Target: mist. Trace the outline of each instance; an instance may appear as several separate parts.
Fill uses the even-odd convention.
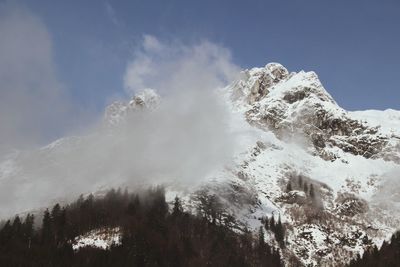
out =
[[[118,124],[109,125],[106,117],[89,125],[81,136],[67,136],[43,148],[23,151],[9,154],[6,161],[0,164],[0,217],[10,216],[16,213],[39,209],[55,202],[71,200],[81,194],[93,193],[112,187],[138,187],[159,184],[178,188],[182,186],[195,186],[211,173],[231,160],[236,137],[229,131],[230,113],[220,97],[217,89],[225,86],[238,76],[239,67],[233,63],[229,50],[219,45],[206,41],[189,44],[184,44],[176,40],[162,41],[151,35],[145,35],[134,51],[122,76],[126,93],[130,97],[120,101],[124,107],[128,107],[130,98],[145,89],[153,89],[161,95],[159,104],[155,108],[134,110],[126,113]],[[29,106],[34,112],[18,113],[8,119],[12,122],[17,119],[23,122],[30,119],[29,113],[45,121],[38,106],[43,102],[27,89],[23,89],[24,98],[33,104]],[[17,134],[12,143],[17,146],[28,137],[20,132],[19,124],[8,124],[6,126],[9,135]],[[2,106],[2,114],[22,99],[12,92],[13,98],[8,97],[9,106]],[[60,108],[70,104],[60,102]],[[41,132],[33,133],[40,138]],[[13,83],[4,88],[13,88]],[[56,119],[62,117],[54,113]],[[11,89],[1,91],[8,93]]]
[[[55,65],[53,61],[52,43],[50,34],[42,21],[28,10],[11,2],[0,3],[0,130],[0,157],[14,149],[23,149],[35,147],[61,135],[76,124],[76,117],[84,118],[84,114],[79,112],[80,108],[72,104],[68,92],[63,84],[58,79]]]
[[[399,178],[400,168],[398,166],[394,167],[383,176],[383,180],[373,198],[373,204],[379,206],[383,208],[391,210],[393,212],[400,213],[400,182]]]

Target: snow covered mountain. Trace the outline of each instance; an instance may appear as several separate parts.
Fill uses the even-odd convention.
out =
[[[258,219],[268,212],[276,216],[280,215],[287,226],[287,260],[294,254],[306,264],[313,266],[329,266],[360,253],[373,242],[379,244],[399,226],[399,207],[396,197],[400,189],[393,172],[399,169],[400,142],[399,133],[399,111],[390,110],[386,111],[347,112],[339,107],[322,85],[314,72],[289,73],[281,64],[272,63],[263,68],[255,68],[243,72],[243,77],[228,88],[232,97],[235,111],[244,115],[247,123],[266,132],[240,160],[235,171],[238,177],[231,180],[244,187],[254,196],[255,208],[250,208],[246,215],[250,223],[253,218]],[[311,201],[304,183],[316,187],[316,196]]]
[[[263,67],[242,71],[240,78],[227,87],[218,90],[218,94],[228,106],[231,114],[229,129],[238,139],[235,155],[231,162],[212,171],[198,184],[179,186],[167,184],[167,192],[171,199],[177,195],[183,197],[187,210],[195,207],[202,197],[217,197],[227,214],[234,213],[240,227],[247,227],[255,230],[261,225],[264,218],[274,216],[276,220],[280,217],[286,228],[286,239],[283,255],[289,267],[295,257],[307,266],[337,266],[374,244],[379,244],[396,230],[400,222],[400,183],[395,179],[400,167],[400,110],[348,112],[340,107],[325,89],[314,72],[290,72],[279,63],[271,63]],[[66,155],[86,142],[87,137],[68,137],[55,142],[37,151],[12,155],[0,164],[0,186],[7,187],[11,179],[19,179],[21,186],[18,197],[37,187],[23,185],[31,173],[54,159],[54,155]],[[137,95],[129,103],[115,102],[106,109],[104,123],[107,128],[115,129],[131,115],[144,110],[155,110],[162,99],[152,90],[148,89]],[[101,189],[108,186],[118,186],[118,179],[113,185],[98,184],[92,179],[94,188]],[[279,246],[271,232],[267,232],[268,242]],[[40,159],[34,166],[29,166],[31,156]],[[11,209],[20,212],[17,201]],[[53,164],[63,164],[59,161]]]

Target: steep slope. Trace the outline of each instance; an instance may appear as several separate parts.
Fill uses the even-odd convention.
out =
[[[159,95],[153,90],[149,89],[146,89],[136,95],[127,103],[120,101],[114,102],[106,108],[104,122],[108,126],[114,126],[118,124],[125,119],[127,115],[133,112],[138,111],[145,109],[149,110],[157,108],[161,100]]]
[[[380,157],[399,162],[399,153],[391,148],[396,141],[392,139],[397,137],[380,129],[380,125],[376,123],[369,124],[365,122],[361,113],[349,113],[339,107],[323,86],[314,72],[289,73],[284,67],[276,63],[272,63],[263,68],[252,69],[243,73],[244,77],[235,83],[232,89],[236,102],[248,104],[245,113],[249,123],[274,132],[279,138],[287,140],[294,136],[304,136],[314,147],[316,153],[327,159],[334,160],[337,155],[332,153],[331,148],[337,147],[355,155],[361,155],[367,158],[376,158]],[[370,114],[369,118],[373,117],[377,112],[363,113]],[[396,111],[392,111],[391,118],[396,118]],[[389,115],[386,121],[390,120]]]
[[[316,74],[312,72],[289,73],[284,67],[276,63],[272,63],[263,68],[255,68],[243,72],[242,78],[228,88],[233,100],[233,106],[237,113],[242,114],[250,124],[266,132],[253,143],[253,147],[242,158],[236,169],[236,178],[232,178],[233,183],[242,184],[254,197],[256,203],[244,217],[252,225],[259,225],[253,219],[260,219],[264,216],[281,216],[287,229],[286,253],[294,255],[310,266],[330,266],[334,261],[338,264],[366,248],[374,242],[379,244],[384,238],[388,238],[399,224],[400,213],[393,192],[398,192],[399,187],[391,188],[392,197],[384,198],[386,202],[382,201],[382,194],[386,195],[388,189],[386,185],[391,179],[391,172],[398,169],[400,148],[398,134],[397,122],[388,122],[382,130],[376,119],[385,117],[379,112],[347,112],[341,108],[337,104],[322,86]],[[396,119],[400,115],[399,111],[391,111],[383,113]],[[311,196],[310,190],[311,184],[314,191]]]
[[[271,63],[263,67],[242,71],[240,78],[225,88],[218,90],[219,95],[228,106],[230,113],[229,131],[237,138],[234,157],[230,163],[210,171],[199,184],[167,184],[167,195],[171,201],[178,194],[185,200],[185,207],[190,210],[206,198],[218,199],[220,209],[227,215],[234,214],[238,219],[238,229],[246,227],[256,230],[266,217],[281,218],[286,230],[283,255],[288,266],[293,258],[298,258],[307,266],[324,266],[339,265],[374,244],[379,244],[391,235],[400,223],[400,204],[398,198],[400,187],[394,175],[400,168],[400,110],[348,112],[341,108],[324,88],[314,72],[290,73],[279,63]],[[36,151],[16,153],[0,163],[0,186],[5,187],[17,184],[21,186],[20,190],[9,190],[19,192],[9,210],[20,212],[19,204],[27,199],[24,194],[47,185],[45,178],[37,185],[27,182],[33,174],[41,173],[41,168],[62,165],[65,159],[71,160],[80,146],[87,145],[90,136],[64,138]],[[157,109],[161,99],[153,90],[146,90],[127,102],[115,102],[106,109],[104,123],[108,135],[112,137],[131,114]],[[87,166],[88,171],[75,176],[98,175],[88,180],[95,191],[108,187],[124,185],[119,178],[123,173],[115,177],[112,184],[104,184],[99,177],[115,173],[97,166]],[[279,246],[271,231],[267,231],[266,240],[275,246]],[[28,208],[36,208],[41,199],[37,203],[33,202]],[[79,178],[75,179],[75,186],[79,186]],[[60,192],[69,189],[60,187]]]

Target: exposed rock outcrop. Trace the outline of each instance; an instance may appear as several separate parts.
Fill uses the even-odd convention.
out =
[[[240,101],[247,102],[246,116],[249,123],[260,128],[273,131],[280,139],[285,140],[303,136],[308,143],[314,147],[315,153],[328,160],[336,160],[340,156],[334,156],[329,150],[336,147],[341,149],[345,152],[369,158],[381,158],[388,160],[398,161],[400,157],[399,149],[394,151],[394,147],[399,146],[400,142],[393,137],[381,133],[379,127],[370,126],[365,122],[352,118],[350,114],[337,105],[331,96],[323,87],[317,76],[314,72],[302,72],[289,74],[286,68],[279,64],[273,63],[263,68],[257,68],[245,71],[242,79],[236,82],[233,86],[234,95],[241,95]]]

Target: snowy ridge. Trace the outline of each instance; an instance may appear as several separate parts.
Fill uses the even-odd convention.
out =
[[[382,132],[388,135],[396,135],[398,138],[400,135],[400,111],[391,109],[388,109],[383,111],[379,110],[375,110],[355,111],[349,113],[352,117],[361,121],[364,121],[370,125],[375,127],[379,127]]]
[[[386,180],[391,178],[389,173],[399,168],[399,158],[400,146],[394,129],[400,122],[399,112],[392,110],[381,112],[368,111],[364,112],[348,112],[339,107],[322,85],[314,72],[289,73],[281,64],[274,63],[262,68],[256,68],[244,71],[241,79],[235,82],[227,88],[233,102],[234,109],[239,115],[244,113],[247,121],[252,125],[263,130],[268,134],[261,135],[253,143],[253,149],[246,154],[238,166],[236,176],[231,176],[233,181],[244,181],[243,185],[256,197],[256,205],[243,217],[254,229],[260,225],[260,218],[267,216],[281,216],[287,227],[287,246],[285,252],[288,259],[293,254],[308,266],[331,266],[332,262],[341,265],[340,259],[347,259],[361,253],[373,243],[380,244],[382,240],[389,237],[400,223],[400,211],[397,204],[383,209],[378,200]],[[318,188],[318,205],[310,205],[304,197],[303,189],[288,192],[286,187],[289,182],[293,184],[298,183],[299,177]]]
[[[314,72],[290,72],[278,63],[271,63],[263,67],[242,71],[240,78],[217,92],[228,105],[231,115],[229,129],[238,138],[231,163],[210,172],[200,185],[182,187],[171,185],[167,187],[167,198],[171,200],[177,195],[181,196],[187,209],[192,210],[197,204],[199,192],[218,196],[226,211],[235,215],[239,223],[238,228],[246,227],[257,230],[263,218],[274,216],[276,220],[280,216],[286,228],[286,245],[282,252],[286,263],[290,267],[290,257],[296,257],[307,266],[337,266],[375,244],[379,244],[393,233],[400,224],[400,201],[397,196],[400,191],[400,185],[393,183],[393,176],[400,168],[400,110],[348,112],[340,107],[325,89]],[[59,140],[37,151],[17,154],[0,163],[0,186],[5,185],[9,179],[29,179],[29,157],[39,158],[41,163],[49,162],[58,153],[67,154],[85,141],[85,137],[72,137]],[[156,109],[161,100],[155,91],[148,89],[126,102],[113,102],[105,111],[104,124],[111,129],[117,128],[132,113]],[[75,248],[87,245],[108,248],[113,243],[119,244],[118,228],[105,231],[97,229],[75,239]],[[267,230],[266,237],[268,242],[278,246],[272,233]],[[314,189],[314,198],[310,194],[311,184]]]
[[[341,108],[324,88],[314,72],[289,73],[284,67],[276,63],[269,64],[264,68],[257,68],[244,71],[241,79],[233,84],[230,88],[235,105],[241,108],[245,114],[249,123],[262,129],[272,131],[281,139],[287,140],[291,138],[303,138],[314,146],[314,153],[327,160],[335,160],[339,156],[332,151],[336,147],[356,155],[361,155],[368,158],[380,157],[389,160],[400,162],[400,155],[397,148],[398,141],[393,134],[384,129],[369,119],[368,123],[359,113],[350,113]],[[398,118],[392,110],[390,118]],[[397,126],[395,122],[391,128]]]
[[[150,89],[146,89],[137,94],[128,102],[116,101],[109,105],[106,109],[104,119],[105,124],[111,126],[119,124],[129,113],[146,109],[146,110],[150,109],[156,109],[160,102],[160,97],[154,90]]]

